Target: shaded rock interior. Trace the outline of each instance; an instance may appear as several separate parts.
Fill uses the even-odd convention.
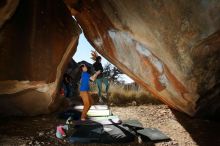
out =
[[[62,1],[58,0],[35,0],[31,1],[25,0],[5,0],[0,3],[0,47],[1,51],[0,56],[0,114],[4,114],[7,109],[10,115],[35,115],[45,113],[49,113],[57,108],[61,99],[57,96],[59,89],[59,83],[66,67],[76,49],[80,32],[79,24],[83,30],[87,39],[98,52],[151,93],[165,103],[173,108],[186,113],[191,116],[203,116],[217,118],[220,113],[219,87],[220,77],[219,78],[220,70],[220,17],[219,13],[220,9],[220,1],[151,1],[139,0],[135,1],[129,0],[125,1],[79,0],[66,0]],[[77,21],[73,20],[71,15],[74,15]]]
[[[78,38],[81,30],[79,29],[78,24],[74,22],[71,15],[63,2],[59,0],[51,1],[37,0],[31,1],[25,0],[21,0],[18,5],[14,14],[9,20],[5,21],[0,31],[0,37],[1,55],[0,64],[1,68],[0,77],[0,104],[1,108],[0,113],[2,115],[8,114],[9,115],[35,115],[45,113],[49,113],[58,107],[60,100],[57,94],[59,87],[60,81],[62,77],[62,73],[75,51],[78,42]]]

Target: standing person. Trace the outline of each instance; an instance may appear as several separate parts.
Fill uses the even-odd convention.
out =
[[[73,96],[72,92],[71,79],[71,78],[66,72],[63,76],[63,82],[64,96],[67,97],[72,97]]]
[[[98,87],[98,90],[99,102],[103,103],[102,94],[102,83],[106,84],[105,85],[105,92],[107,97],[108,93],[109,85],[108,79],[103,76],[103,68],[101,62],[101,58],[102,57],[98,56],[96,58],[95,64],[94,62],[93,66],[95,70],[96,71],[100,70],[101,73],[98,75],[96,80],[95,81]]]
[[[80,95],[83,101],[84,107],[81,115],[81,119],[82,121],[86,120],[87,113],[93,103],[93,100],[89,93],[90,88],[89,85],[89,81],[92,80],[93,82],[100,73],[100,71],[98,71],[92,76],[90,76],[88,69],[88,68],[85,64],[81,64],[83,65],[80,65],[80,71],[82,72],[81,76],[80,89]]]

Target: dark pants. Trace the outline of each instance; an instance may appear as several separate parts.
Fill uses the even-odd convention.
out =
[[[64,84],[63,82],[64,96],[67,97],[72,97],[73,95],[72,89],[73,87],[69,84]]]

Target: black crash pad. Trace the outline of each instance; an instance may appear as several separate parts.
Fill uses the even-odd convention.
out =
[[[157,129],[155,128],[145,128],[141,130],[137,130],[137,133],[141,135],[142,137],[143,138],[147,138],[152,141],[163,141],[170,140],[170,138]]]
[[[142,123],[141,123],[137,120],[125,120],[127,121],[123,121],[123,125],[126,126],[130,127],[128,128],[137,129],[143,129],[143,127]]]
[[[75,127],[76,132],[71,136],[68,139],[69,142],[72,143],[95,143],[99,142],[101,134],[102,134],[103,130],[103,126],[101,125],[92,125],[94,126],[88,125],[82,125],[84,126],[79,126]]]
[[[130,132],[128,127],[125,127],[121,125],[91,125],[82,125],[84,126],[79,126],[75,127],[76,132],[69,137],[68,139],[69,143],[73,144],[76,143],[102,143],[106,144],[121,143],[126,143],[133,142],[135,137],[134,133]]]
[[[103,130],[104,128],[103,134],[102,134],[100,139],[100,143],[110,144],[117,143],[126,143],[133,142],[135,138],[135,133],[134,133],[127,127],[122,126],[124,125],[104,125],[104,126]]]

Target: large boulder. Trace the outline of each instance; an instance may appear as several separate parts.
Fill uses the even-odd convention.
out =
[[[19,0],[1,0],[0,5],[0,29],[1,27],[7,20],[11,18],[11,17],[14,13],[16,9],[16,8],[18,5],[19,4]]]
[[[216,116],[220,114],[220,100],[219,96],[220,90],[220,36],[220,1],[213,0],[207,1],[197,1],[186,0],[182,1],[152,0],[147,1],[145,0],[84,0],[80,1],[74,0],[65,0],[68,7],[77,20],[84,32],[86,37],[89,41],[96,49],[100,53],[115,65],[165,103],[171,107],[184,112],[193,117],[196,113],[203,115]]]
[[[63,98],[58,97],[59,86],[63,73],[67,65],[75,51],[77,46],[80,29],[75,21],[73,20],[71,15],[65,4],[60,0],[21,0],[18,4],[18,0],[4,0],[0,2],[0,81],[0,115],[34,115],[48,113],[56,109]]]
[[[0,5],[0,114],[34,115],[44,113],[49,113],[58,107],[60,99],[57,95],[62,75],[75,50],[78,40],[80,30],[76,22],[72,19],[71,14],[74,15],[77,21],[80,25],[89,41],[96,49],[101,54],[136,81],[169,106],[192,116],[196,115],[205,116],[220,117],[220,58],[220,1],[214,0],[205,1],[179,0],[172,1],[162,0],[110,0],[64,0],[66,7],[62,0],[1,0]]]

